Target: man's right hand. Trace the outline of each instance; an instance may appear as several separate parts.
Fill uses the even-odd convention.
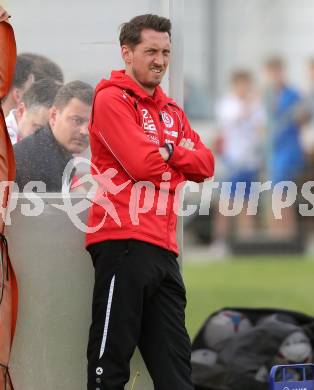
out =
[[[9,18],[10,17],[6,10],[2,7],[0,5],[0,22],[6,21],[7,23]]]
[[[169,158],[169,154],[168,150],[164,147],[159,147],[159,150],[161,157],[165,160],[163,161],[167,161]]]

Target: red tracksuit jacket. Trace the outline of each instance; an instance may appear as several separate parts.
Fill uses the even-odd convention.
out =
[[[171,99],[167,97],[158,85],[152,98],[123,71],[113,71],[110,80],[102,80],[96,88],[90,125],[90,140],[92,156],[92,166],[91,171],[101,188],[95,198],[89,212],[88,221],[89,230],[86,240],[87,245],[107,240],[122,239],[137,239],[160,246],[178,254],[178,248],[176,240],[176,224],[177,218],[174,208],[177,186],[187,180],[201,182],[213,176],[214,166],[214,159],[210,150],[203,145],[197,133],[192,130],[182,109]],[[174,152],[169,161],[165,162],[159,153],[159,149],[166,141],[174,144]],[[196,144],[192,152],[178,145],[182,138],[190,138]]]

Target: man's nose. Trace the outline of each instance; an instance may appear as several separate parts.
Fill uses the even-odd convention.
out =
[[[88,124],[85,123],[81,125],[80,128],[80,134],[86,136],[90,135],[89,134]]]
[[[162,66],[163,66],[165,61],[164,62],[164,57],[162,53],[156,53],[155,58],[154,56],[154,61],[155,65]]]

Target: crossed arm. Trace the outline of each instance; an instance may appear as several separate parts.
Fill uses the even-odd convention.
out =
[[[179,145],[188,150],[194,150],[194,142],[190,139],[182,138],[179,144]],[[168,149],[165,147],[161,147],[160,146],[159,151],[164,161],[168,161],[170,156],[169,153]]]
[[[170,159],[166,148],[162,147],[158,148],[152,143],[148,139],[134,118],[134,107],[121,97],[119,92],[113,95],[105,89],[99,92],[95,98],[94,107],[95,114],[91,131],[110,151],[119,162],[129,176],[135,181],[149,181],[158,187],[163,180],[163,174],[170,173],[171,177],[171,185],[170,189],[174,190],[179,183],[186,180],[191,180],[200,182],[213,175],[214,164],[211,152],[201,142],[198,135],[192,131],[185,117],[183,124],[184,136],[179,140],[179,144],[174,146],[174,150]]]
[[[214,173],[214,158],[211,151],[201,141],[199,136],[195,131],[191,129],[190,125],[184,113],[181,111],[183,125],[182,132],[183,135],[178,144],[174,146],[173,152],[170,158],[167,149],[165,154],[164,148],[160,148],[160,152],[165,161],[174,169],[178,171],[184,175],[186,179],[197,182],[201,182],[208,178],[212,177]]]

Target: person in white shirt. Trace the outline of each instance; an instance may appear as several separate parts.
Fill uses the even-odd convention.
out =
[[[219,131],[216,141],[216,154],[220,155],[221,173],[217,180],[225,182],[231,182],[231,186],[230,199],[225,199],[225,201],[230,203],[238,201],[240,197],[236,190],[236,184],[243,181],[246,185],[244,197],[241,196],[244,206],[242,211],[237,217],[237,232],[246,236],[254,231],[254,218],[246,215],[246,204],[250,194],[251,183],[259,180],[259,173],[262,161],[262,130],[265,125],[265,114],[264,109],[254,89],[253,79],[249,71],[243,70],[234,71],[231,77],[231,87],[226,96],[221,99],[217,106],[216,114]],[[214,223],[214,242],[211,247],[213,252],[223,255],[228,253],[228,249],[226,241],[229,232],[230,222],[230,217],[223,216],[218,210]]]
[[[16,110],[12,110],[6,120],[6,122],[12,144],[14,144],[24,138],[32,134],[37,130],[46,126],[48,122],[49,115],[49,111],[52,106],[55,97],[61,85],[53,80],[51,79],[43,79],[36,82],[27,90],[18,106]]]
[[[16,109],[12,109],[9,114],[5,119],[6,124],[7,128],[11,141],[12,145],[14,145],[18,140],[18,126],[16,118]]]

